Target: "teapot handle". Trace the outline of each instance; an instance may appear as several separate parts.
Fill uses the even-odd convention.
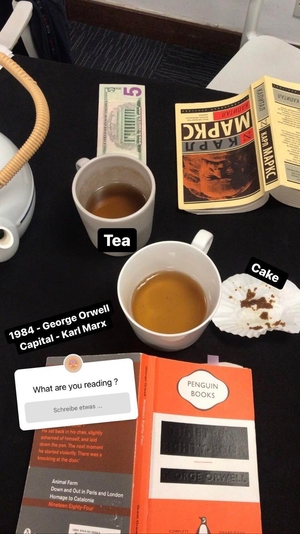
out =
[[[18,151],[8,163],[0,171],[0,189],[10,181],[12,177],[16,174],[38,149],[43,142],[48,132],[50,120],[49,108],[47,102],[43,93],[34,80],[13,60],[1,52],[0,55],[0,65],[2,66],[19,81],[30,94],[35,104],[36,115],[36,119],[34,127],[29,137]]]

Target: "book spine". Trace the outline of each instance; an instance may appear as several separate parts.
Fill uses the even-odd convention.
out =
[[[261,187],[264,191],[268,191],[279,185],[280,181],[277,166],[275,145],[275,138],[272,126],[271,109],[272,111],[272,93],[268,92],[267,82],[268,78],[264,77],[251,85],[251,94],[253,121],[255,133],[255,143],[259,173],[261,183]]]

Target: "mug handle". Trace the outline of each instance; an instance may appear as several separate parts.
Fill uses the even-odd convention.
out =
[[[86,158],[82,158],[78,160],[75,165],[77,171],[87,164],[88,162],[89,164],[90,159]]]
[[[201,229],[195,236],[191,244],[206,254],[209,250],[213,241],[213,234],[208,231]]]

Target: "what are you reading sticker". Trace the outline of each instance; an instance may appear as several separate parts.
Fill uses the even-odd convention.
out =
[[[61,365],[48,367],[16,370],[15,375],[15,381],[20,429],[27,430],[67,426],[136,419],[138,414],[133,362],[130,358],[114,360],[108,360],[97,362],[85,362],[77,373],[70,372],[69,366]]]

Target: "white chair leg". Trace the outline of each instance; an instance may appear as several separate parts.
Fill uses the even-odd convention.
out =
[[[254,37],[257,37],[257,28],[260,15],[263,3],[263,0],[249,0],[249,4],[242,36],[240,46],[241,47],[249,40]]]
[[[30,15],[27,23],[20,35],[22,39],[24,46],[27,52],[30,57],[38,58],[39,56],[33,41],[29,25],[29,21],[32,15],[32,11],[33,7],[31,2],[27,1],[23,1],[17,2],[14,0],[12,2],[13,11],[14,10],[12,15],[21,8],[25,11],[30,11]]]
[[[22,33],[28,24],[31,18],[32,14],[32,4],[29,2],[22,1],[17,3],[16,8],[10,16],[0,33],[0,40],[1,44],[12,50],[15,45],[19,39]]]

